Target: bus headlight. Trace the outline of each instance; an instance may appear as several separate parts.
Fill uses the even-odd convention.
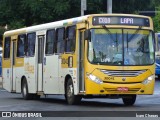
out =
[[[147,84],[151,82],[151,81],[155,79],[155,75],[152,75],[150,76],[141,83],[143,84]]]
[[[88,73],[87,76],[88,78],[98,84],[102,84],[103,82],[103,81],[94,75]]]

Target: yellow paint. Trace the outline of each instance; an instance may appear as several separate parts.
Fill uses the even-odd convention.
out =
[[[108,34],[108,31],[107,31],[103,28],[101,29],[95,29],[95,34]],[[122,34],[122,29],[118,28],[116,29],[109,29],[110,32],[113,33],[117,33]],[[124,33],[132,34],[136,34],[135,33],[136,30],[132,29],[134,30],[130,29],[124,29]],[[140,30],[139,29],[138,34],[144,34],[148,35],[149,33],[149,31],[147,30]]]
[[[16,58],[16,62],[15,67],[23,67],[24,65],[24,58]]]
[[[105,83],[98,85],[100,84],[97,84],[90,80],[86,79],[87,87],[86,85],[87,90],[86,88],[86,94],[153,94],[153,90],[155,82],[154,80],[148,84],[146,85],[140,84],[142,83],[128,84],[119,84]],[[136,89],[138,90],[134,92],[134,91],[123,92],[117,91],[118,86],[119,87],[126,87],[130,89],[130,90],[135,89]],[[100,90],[104,90],[104,92],[100,92]],[[139,91],[144,90],[144,92],[143,93]],[[112,91],[109,91],[109,89],[112,89]]]
[[[77,63],[76,60],[77,62],[76,54],[70,54],[66,53],[68,54],[62,54],[61,59],[61,67],[64,68],[70,68],[68,64],[69,64],[68,61],[69,57],[73,57],[73,61],[72,62],[73,64],[71,68],[76,68],[77,67]]]
[[[100,14],[94,14],[96,15],[89,16],[87,21],[89,22],[89,28],[98,28],[103,26],[101,25],[99,25],[93,26],[92,21],[93,16],[127,16],[125,17],[129,16],[142,18],[142,16],[137,15],[130,14],[132,15],[128,14],[129,15],[123,14],[102,14],[98,15]],[[146,16],[143,16],[144,18],[148,18],[150,21],[150,27],[143,27],[143,29],[153,29],[153,22],[151,18]],[[111,28],[109,27],[114,28],[118,28],[116,27],[123,28],[128,28],[128,26],[120,25],[107,25],[107,28]],[[129,28],[138,28],[138,26],[129,26]]]
[[[12,36],[11,37],[12,42],[13,41],[17,40],[18,36],[19,35],[14,35]]]
[[[2,68],[10,68],[11,66],[11,60],[9,59],[4,59],[3,57],[2,62]]]
[[[106,83],[98,84],[88,79],[87,75],[85,74],[84,79],[85,77],[85,86],[86,94],[151,94],[153,93],[154,85],[154,80],[150,83],[146,85],[141,84],[142,80],[143,81],[150,76],[155,74],[155,65],[141,66],[110,66],[100,65],[96,65],[90,64],[86,59],[85,64],[85,73],[88,73],[92,74],[96,76],[103,81],[110,82],[114,82],[112,83]],[[125,77],[126,78],[125,82],[131,82],[132,84],[116,84],[116,82],[123,82],[122,79],[124,77],[113,77],[115,79],[106,79],[106,77],[110,77],[112,76],[109,76],[100,71],[100,69],[113,70],[147,70],[147,71],[140,75],[135,77]],[[110,92],[106,91],[106,87],[107,88],[117,89],[119,87],[128,87],[130,89],[140,88],[139,91],[138,91],[134,93],[127,92],[125,93],[121,93],[117,91],[118,92]],[[100,92],[100,90],[104,90],[106,92]],[[140,90],[144,90],[144,93],[140,92]],[[138,84],[136,83],[132,83],[133,82],[139,82]],[[148,89],[149,88],[151,89]]]
[[[25,63],[24,66],[24,68],[26,72],[34,74],[34,66],[29,64],[30,63]]]
[[[73,23],[73,21],[68,21],[68,25],[72,25]]]
[[[98,65],[94,65],[89,63],[87,59],[87,41],[85,44],[85,54],[84,52],[85,57],[84,66],[84,70],[85,88],[86,94],[153,94],[154,84],[155,84],[155,80],[154,80],[150,83],[146,85],[143,85],[141,82],[145,80],[148,77],[155,74],[155,65],[141,66],[116,66]],[[105,78],[109,77],[111,76],[108,76],[102,72],[101,73],[100,69],[113,70],[147,70],[147,71],[140,75],[135,77],[126,77],[126,82],[138,82],[140,83],[124,84],[116,84],[116,82],[122,82],[122,77],[114,77],[114,79],[111,78],[110,80]],[[116,29],[125,28],[127,29],[125,31],[129,32],[130,34],[135,33],[135,30],[129,29],[129,28],[133,28],[137,30],[138,26],[133,26],[115,25],[107,25],[107,28],[109,28],[112,33],[122,33],[122,31]],[[92,23],[92,17],[94,16],[89,16],[88,20],[89,24],[87,29],[97,28],[101,28],[95,30],[95,33],[98,34],[100,33],[103,34],[107,33],[106,30],[103,30],[102,25],[93,26]],[[98,84],[90,80],[89,79],[86,74],[87,72],[96,76],[100,79],[107,82],[114,82],[112,83],[106,83]],[[134,89],[139,88],[138,91],[134,92],[120,92],[115,90],[117,90],[118,87],[127,87],[130,89]],[[145,18],[149,18],[150,22],[150,27],[143,27],[143,29],[153,30],[153,24],[151,18],[147,17]],[[146,30],[139,30],[138,34],[148,34],[148,31]],[[114,91],[108,91],[108,89],[111,89],[116,91]],[[104,92],[100,92],[100,90],[104,90]],[[103,16],[107,16],[105,13],[104,15],[100,15]],[[135,15],[135,17],[141,17],[136,15]],[[144,90],[144,92],[139,92],[142,90]],[[116,16],[114,15],[108,15],[111,16]],[[115,29],[110,29],[111,28],[117,28]],[[117,13],[117,16],[119,16],[122,14],[118,15]],[[130,31],[127,31],[128,28]]]
[[[73,76],[76,76],[76,70],[73,71]]]
[[[5,36],[6,37],[15,35],[24,34],[26,33],[26,29],[18,29],[20,30],[15,30],[5,33],[4,37]]]
[[[17,43],[18,35],[23,34],[27,31],[23,29],[18,29],[20,30],[15,30],[5,33],[5,35],[3,37],[3,44],[4,46],[4,41],[5,37],[11,37],[10,50],[10,58],[8,59],[4,59],[3,57],[2,62],[3,62],[2,65],[3,68],[10,68],[11,66],[12,51],[12,43],[13,41],[16,42],[15,58],[15,63],[14,67],[23,67],[24,65],[24,58],[18,58],[16,57],[17,53]],[[3,45],[3,49],[4,51],[4,47]]]
[[[84,23],[79,23],[75,26],[77,26],[77,29],[85,29],[86,28],[86,24]]]

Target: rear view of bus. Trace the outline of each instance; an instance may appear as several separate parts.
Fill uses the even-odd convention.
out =
[[[155,64],[154,41],[153,24],[151,18],[143,16],[133,15],[99,15],[95,16],[91,16],[89,19],[89,27],[86,32],[86,36],[85,38],[87,42],[86,49],[87,50],[85,64],[86,78],[86,94],[104,94],[109,96],[107,97],[115,97],[123,99],[124,104],[129,105],[133,105],[136,99],[136,95],[143,94],[153,94],[155,79]]]

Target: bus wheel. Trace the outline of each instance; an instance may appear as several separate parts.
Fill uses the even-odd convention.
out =
[[[136,99],[136,95],[131,95],[129,96],[125,97],[127,98],[121,98],[123,99],[123,103],[127,106],[131,106],[135,103]]]
[[[71,77],[67,82],[67,84],[65,88],[65,97],[68,104],[72,105],[73,104],[77,104],[81,101],[82,97],[83,96],[75,95],[74,94],[74,89]]]
[[[23,98],[26,100],[32,99],[33,97],[33,95],[28,93],[28,87],[26,79],[25,78],[22,82],[22,88],[21,89]]]

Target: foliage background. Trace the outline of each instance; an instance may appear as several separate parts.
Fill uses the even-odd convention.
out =
[[[0,35],[2,35],[5,30],[4,28],[7,24],[8,30],[9,30],[40,24],[69,18],[76,17],[80,16],[80,8],[81,0],[0,0]],[[160,0],[113,0],[113,13],[121,13],[134,14],[138,14],[139,11],[144,11],[153,10],[160,11]],[[107,0],[87,0],[87,11],[85,11],[85,14],[106,13],[107,11]],[[155,31],[160,31],[160,13],[158,12],[154,18],[153,16]]]

